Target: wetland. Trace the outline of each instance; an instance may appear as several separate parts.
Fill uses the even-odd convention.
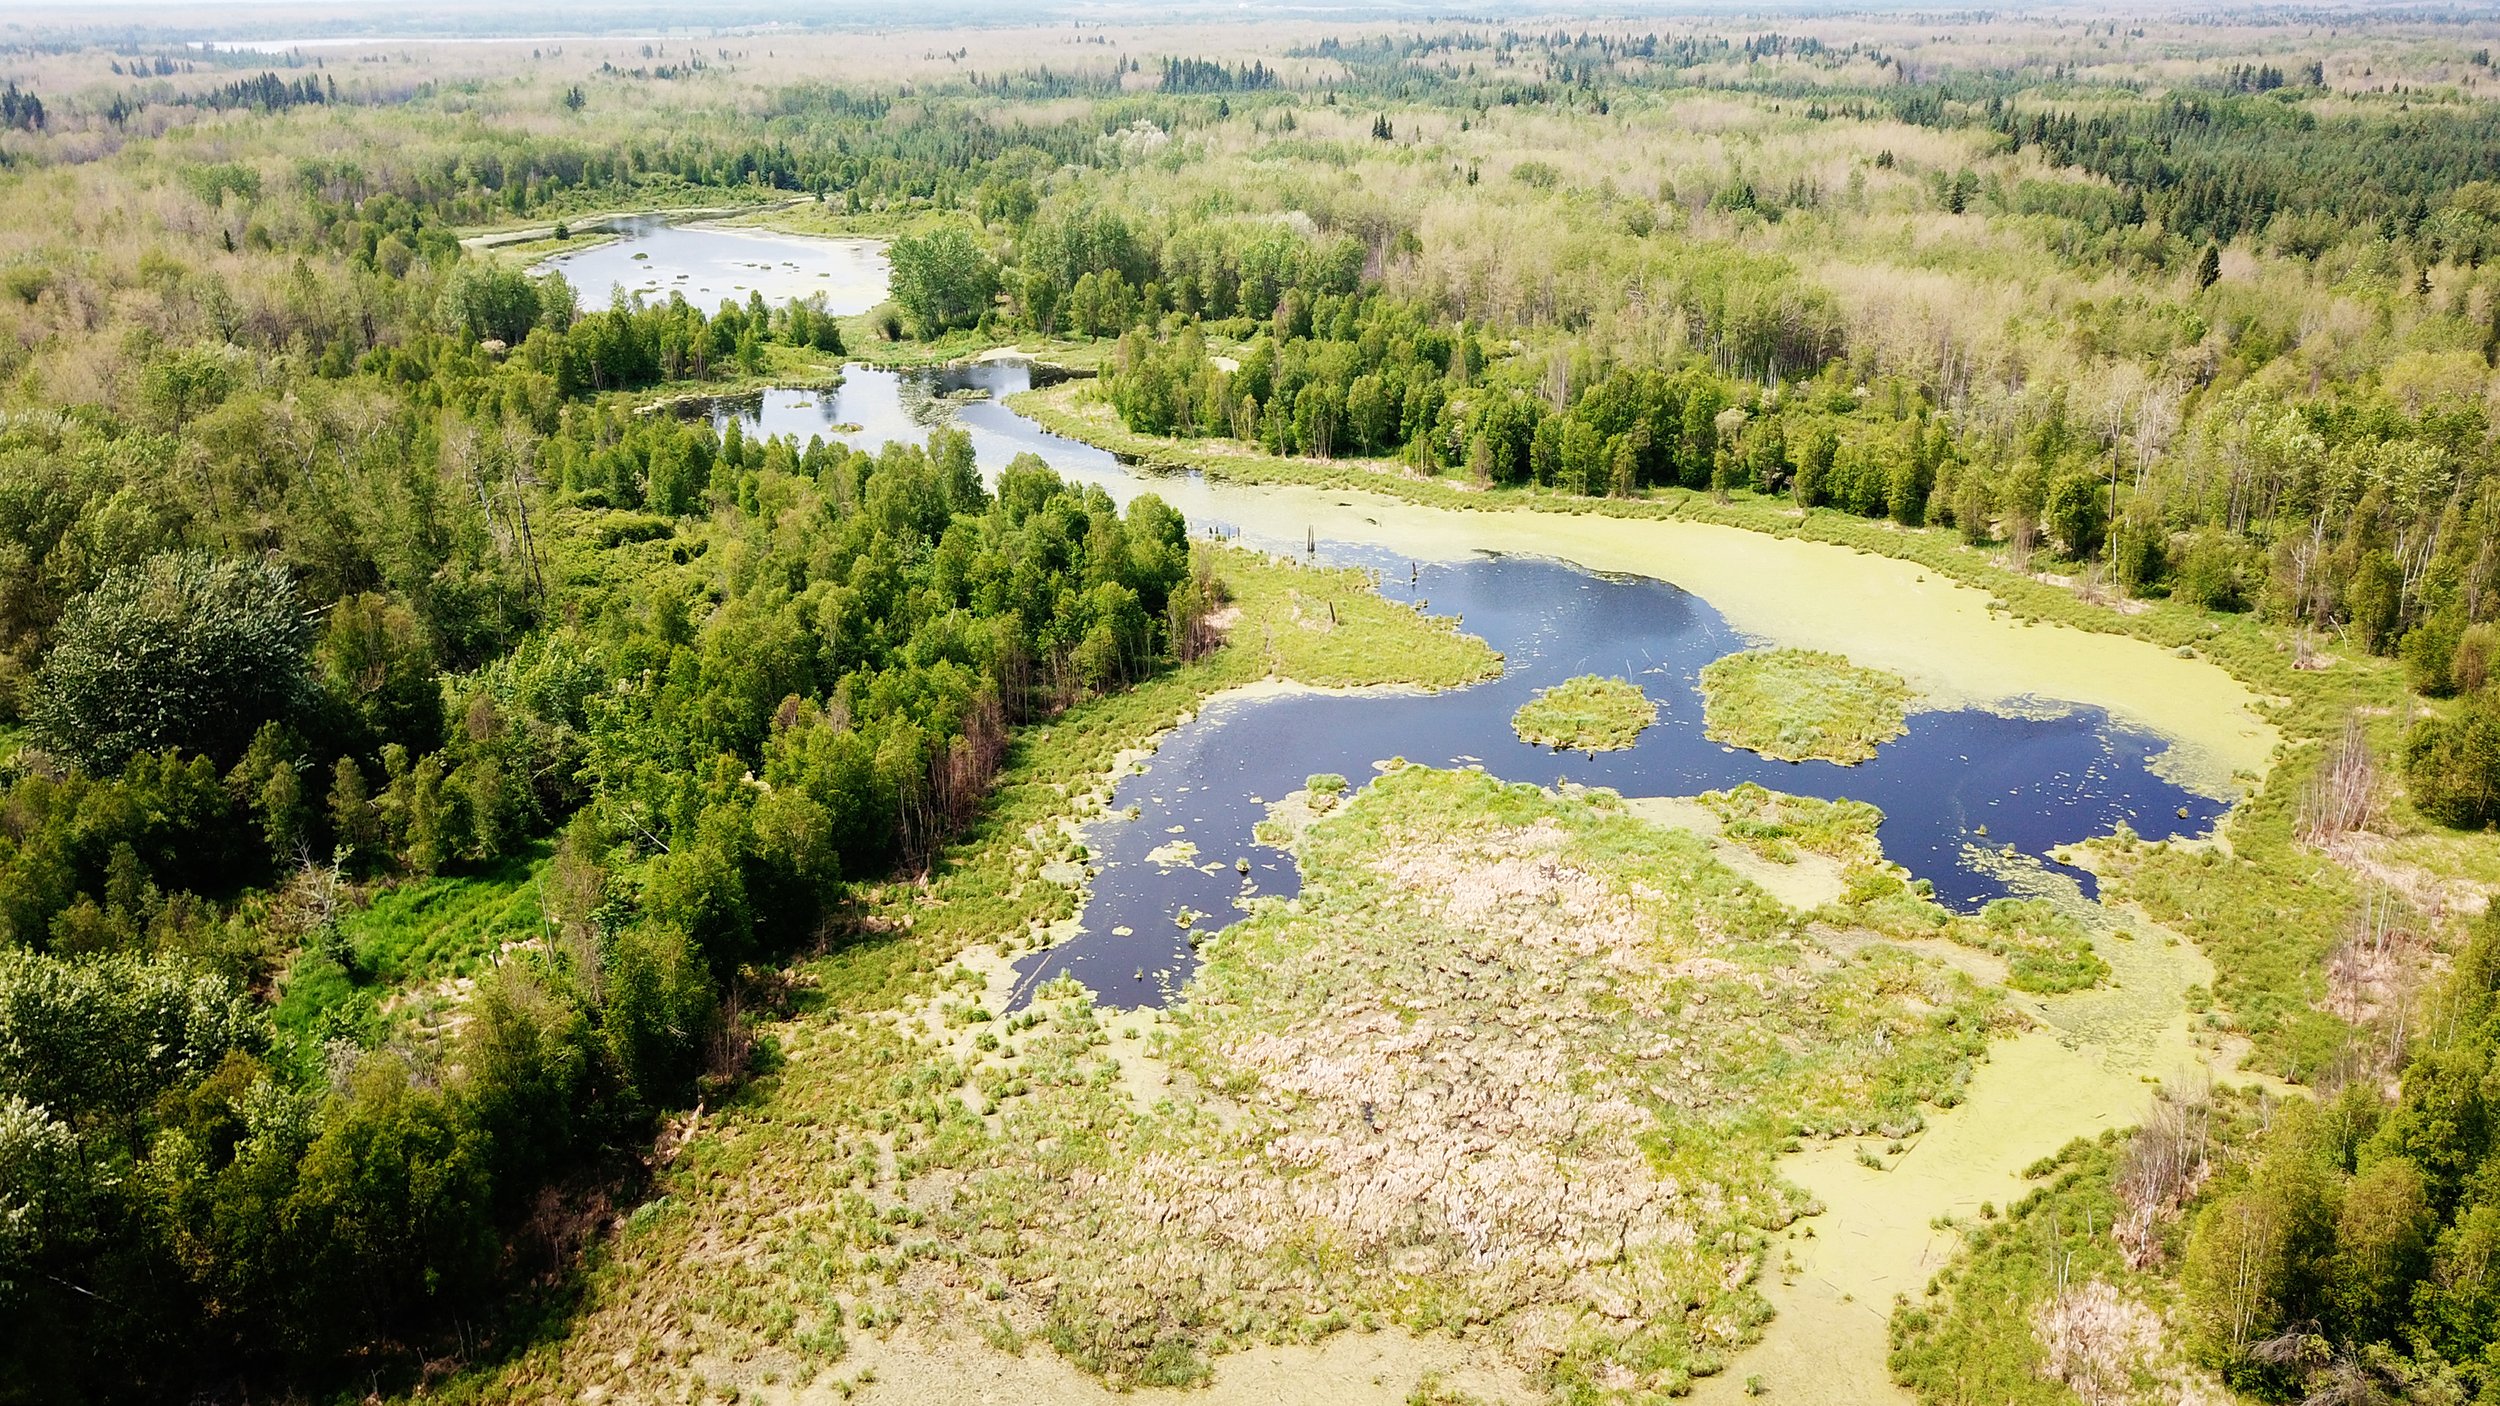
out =
[[[1928,608],[1900,620],[1918,639],[1890,640],[1869,615],[1852,629],[1864,655],[1919,660],[1931,690],[1908,704],[1899,735],[1852,768],[1817,759],[1790,763],[1736,749],[1710,736],[1701,675],[1711,663],[1766,644],[1825,639],[1826,620],[1743,595],[1709,561],[1712,599],[1669,580],[1693,564],[1672,524],[1629,552],[1608,541],[1595,568],[1572,556],[1579,520],[1538,543],[1535,521],[1443,512],[1358,495],[1287,492],[1144,469],[1035,425],[1003,403],[1031,386],[1033,369],[1011,361],[901,372],[853,363],[836,389],[772,390],[712,413],[748,435],[837,438],[861,446],[922,437],[941,424],[963,428],[986,472],[1027,453],[1122,502],[1149,491],[1182,510],[1194,530],[1319,566],[1365,571],[1383,596],[1455,619],[1503,657],[1498,680],[1440,693],[1355,695],[1301,692],[1218,699],[1114,781],[1107,812],[1085,824],[1088,899],[1079,936],[1027,959],[1027,988],[1065,973],[1114,1004],[1161,1004],[1188,980],[1194,939],[1236,920],[1244,901],[1295,891],[1291,860],[1252,837],[1265,806],[1317,771],[1365,778],[1391,757],[1440,766],[1478,766],[1510,779],[1607,787],[1629,796],[1688,796],[1750,782],[1776,790],[1867,801],[1884,812],[1884,850],[1956,909],[2063,884],[2091,893],[2093,876],[2053,859],[2061,849],[2124,827],[2153,840],[2208,832],[2237,793],[2226,766],[2261,728],[2244,702],[2241,730],[2208,715],[2190,738],[2162,735],[2129,711],[2018,686],[1977,694],[2016,673],[2010,660],[1969,667],[2002,630],[2047,657],[2119,643],[2056,628],[2008,629],[1955,597],[1976,594],[1920,580],[1913,589],[1981,627],[1956,646]],[[1510,718],[1536,694],[1592,671],[1636,683],[1659,716],[1627,749],[1563,755],[1521,741]],[[1798,568],[1820,582],[1860,567],[1879,579],[1900,565],[1812,547]],[[1310,632],[1329,628],[1324,592],[1292,624]],[[2201,687],[2218,693],[2233,687],[2212,665],[2192,665]],[[1178,839],[1194,847],[1194,865],[1153,861]],[[2158,673],[2188,662],[2127,642]],[[1622,570],[1625,559],[1647,558],[1651,575]],[[1876,691],[1898,710],[1906,685]],[[1484,545],[1466,542],[1482,516]]]
[[[985,12],[651,27],[600,14],[220,18],[123,0],[131,21],[31,10],[0,71],[0,899],[0,1404],[184,1399],[771,1406],[943,1401],[1651,1406],[1670,1399],[2158,1406],[2350,1398],[2449,1406],[2500,1392],[2490,1097],[2500,1053],[2500,269],[2488,15],[1842,11],[1557,20]]]
[[[580,251],[553,253],[532,267],[534,272],[561,273],[588,306],[604,306],[615,292],[660,301],[679,295],[707,312],[724,301],[742,304],[757,296],[770,306],[822,298],[825,311],[842,317],[864,312],[886,298],[888,275],[882,242],[869,239],[820,239],[782,234],[766,229],[649,215],[612,217],[588,234]]]
[[[2231,1072],[2215,1044],[2192,1037],[2185,995],[2211,974],[2175,935],[2095,904],[2093,874],[2062,861],[2082,841],[2195,842],[2221,821],[2269,734],[2252,701],[2214,667],[2135,643],[2016,623],[1899,563],[1684,524],[1623,524],[1427,509],[1362,492],[1277,488],[1147,467],[1038,426],[1014,409],[1038,378],[1021,360],[911,370],[852,363],[834,388],[771,390],[709,409],[718,429],[873,446],[959,429],[988,475],[1026,454],[1122,503],[1149,491],[1182,509],[1194,533],[1277,559],[1285,594],[1233,628],[1228,649],[1273,657],[1278,633],[1326,638],[1355,598],[1374,595],[1482,639],[1497,675],[1447,686],[1313,687],[1270,663],[1271,683],[1217,693],[1118,764],[1066,823],[1078,846],[1054,873],[1082,894],[1069,918],[982,955],[975,1007],[1009,1022],[1138,1042],[1115,1062],[1129,1104],[1045,1113],[1053,1134],[1004,1122],[983,1157],[1046,1159],[1000,1176],[1030,1191],[1075,1179],[1093,1200],[1059,1205],[1047,1304],[1011,1292],[1006,1316],[1117,1383],[1196,1379],[1241,1345],[1217,1325],[1324,1339],[1340,1325],[1495,1320],[1542,1337],[1532,1350],[1472,1362],[1646,1389],[1769,1379],[1790,1391],[1896,1396],[1883,1368],[1885,1314],[1951,1243],[1935,1226],[2020,1193],[2021,1170],[2068,1140],[2132,1121],[2157,1083]],[[1723,1257],[1678,1268],[1632,1256],[1551,1265],[1467,1208],[1478,1194],[1537,1219],[1532,1137],[1464,1120],[1526,1182],[1507,1191],[1450,1181],[1476,1144],[1450,1126],[1408,1123],[1413,1060],[1487,1107],[1513,1107],[1536,1078],[1484,1019],[1489,1008],[1556,1014],[1553,995],[1582,979],[1530,971],[1493,929],[1620,965],[1630,938],[1568,935],[1625,893],[1676,907],[1717,892],[1756,918],[1693,917],[1712,938],[1687,949],[1631,942],[1675,970],[1748,981],[1740,1022],[1708,1040],[1668,1019],[1697,1050],[1740,1030],[1798,1053],[1835,1051],[1832,1033],[1777,1032],[1826,997],[1767,997],[1761,972],[1839,970],[1917,991],[1918,1021],[1878,1014],[1879,1046],[1951,1035],[1916,1067],[1799,1102],[1739,1069],[1684,1065],[1693,1093],[1624,1092],[1625,1135],[1655,1147],[1698,1108],[1715,1156],[1634,1199],[1616,1240],[1719,1244]],[[1342,864],[1313,891],[1309,845],[1351,826],[1385,838],[1369,864],[1405,890],[1474,906],[1461,918],[1349,909]],[[1514,726],[1514,716],[1600,674],[1644,722],[1556,750]],[[2175,694],[2070,685],[2069,649],[2182,680],[2231,706],[2171,735]],[[1318,1281],[1261,1267],[1285,1224],[1326,1225],[1332,1270]],[[1224,1265],[1212,1298],[1147,1308],[1141,1265]],[[1805,602],[1844,583],[1916,603],[1843,622]],[[1579,871],[1546,857],[1565,819],[1616,837]],[[1112,1141],[1098,1184],[1065,1162],[1069,1116]],[[1672,1208],[1695,1176],[1723,1225],[1677,1229]],[[1668,1351],[1643,1296],[1664,1294],[1697,1315]],[[1631,1037],[1612,993],[1578,1053]],[[1354,970],[1434,974],[1432,988],[1371,993]],[[1484,934],[1454,958],[1418,934],[1451,924]],[[1460,1162],[1397,1171],[1402,1136]],[[1591,1334],[1628,1296],[1641,1332]],[[1671,880],[1628,861],[1632,853],[1678,855]],[[1487,829],[1487,814],[1524,804],[1542,818]],[[991,1198],[976,1176],[938,1199]]]

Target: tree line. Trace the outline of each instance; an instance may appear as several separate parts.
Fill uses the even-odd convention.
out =
[[[2500,1339],[2500,1075],[2500,923],[2486,918],[2425,1013],[2431,1022],[2393,1094],[2359,1080],[2321,1104],[2289,1099],[2208,1190],[2190,1228],[2180,1269],[2196,1354],[2234,1386],[2268,1400],[2458,1400],[2489,1391]]]

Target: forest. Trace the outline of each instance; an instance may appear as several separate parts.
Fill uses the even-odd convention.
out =
[[[2229,845],[2129,856],[2101,881],[2202,944],[2218,969],[2198,1008],[2283,1086],[2199,1105],[2192,1158],[2171,1122],[2068,1151],[1892,1323],[1892,1373],[1926,1400],[2152,1400],[2157,1374],[2051,1369],[2029,1313],[2072,1309],[2063,1254],[2161,1313],[2178,1371],[2253,1401],[2500,1400],[2500,924],[2477,917],[2500,880],[2500,131],[2486,20],[2335,12],[2339,33],[2284,18],[1973,17],[1800,17],[1786,34],[1701,16],[1528,28],[1478,21],[909,32],[868,44],[807,34],[224,52],[77,31],[0,47],[0,1040],[0,1401],[339,1399],[430,1389],[558,1335],[611,1223],[666,1200],[663,1147],[688,1118],[761,1098],[794,1014],[869,1023],[810,984],[827,952],[878,951],[998,812],[1000,777],[1088,708],[1168,684],[1223,645],[1230,559],[1151,491],[1125,504],[1029,455],[987,469],[960,427],[878,446],[748,435],[714,398],[1014,348],[1078,374],[1057,406],[1117,425],[1115,449],[1241,481],[1351,487],[1564,514],[1689,515],[1943,563],[2023,610],[2236,659],[2287,704],[2278,772],[2248,780]],[[536,261],[614,237],[610,216],[647,210],[883,242],[891,293],[873,307],[578,288]]]

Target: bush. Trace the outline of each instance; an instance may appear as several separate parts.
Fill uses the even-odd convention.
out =
[[[236,761],[262,723],[292,715],[305,696],[308,622],[286,574],[272,566],[179,552],[113,571],[69,609],[35,680],[29,721],[40,744],[97,774],[113,771],[138,752],[181,748],[207,754],[223,765]]]
[[[2491,676],[2495,659],[2500,659],[2500,628],[2488,623],[2478,623],[2465,627],[2458,636],[2448,662],[2448,682],[2456,693],[2473,693],[2482,689]]]
[[[2188,604],[2215,611],[2241,611],[2248,603],[2248,552],[2225,533],[2209,528],[2196,534],[2179,557],[2172,583],[2172,597]]]
[[[2050,488],[2044,509],[2044,521],[2063,553],[2079,561],[2091,557],[2101,545],[2107,529],[2106,485],[2094,473],[2073,471],[2059,477]]]
[[[381,595],[365,594],[342,599],[333,608],[313,656],[320,682],[333,699],[355,715],[366,735],[355,739],[360,749],[370,752],[386,741],[397,741],[418,752],[430,751],[442,743],[443,703],[435,663],[420,620],[406,607]]]
[[[2416,725],[2406,744],[2405,775],[2413,804],[2420,813],[2440,823],[2459,828],[2478,828],[2491,820],[2500,801],[2500,712],[2487,694],[2477,694],[2452,719],[2431,718]]]
[[[2404,636],[2398,651],[2404,663],[2409,684],[2416,691],[2430,697],[2448,697],[2457,691],[2452,666],[2465,627],[2462,618],[2451,612],[2442,612],[2422,622]]]
[[[2140,597],[2155,593],[2170,569],[2168,532],[2159,519],[2150,513],[2131,507],[2118,523],[2113,536],[2112,564],[2116,580],[2128,593]]]

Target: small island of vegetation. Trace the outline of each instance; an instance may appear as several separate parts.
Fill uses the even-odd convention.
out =
[[[1897,675],[1854,665],[1838,654],[1796,649],[1773,649],[1734,654],[1715,661],[1701,671],[1707,737],[1781,761],[1823,760],[1848,765],[1872,758],[1878,745],[1905,732],[1904,711],[1914,694]]]
[[[1584,674],[1541,692],[1513,714],[1513,729],[1523,741],[1559,750],[1608,751],[1631,747],[1641,732],[1657,721],[1657,708],[1638,686],[1620,678]]]

